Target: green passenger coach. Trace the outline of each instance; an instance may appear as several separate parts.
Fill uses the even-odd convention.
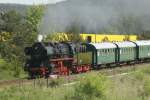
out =
[[[126,42],[118,42],[114,43],[117,45],[117,53],[118,57],[117,55],[118,59],[118,62],[121,62],[132,61],[136,60],[137,55],[136,52],[136,47],[137,47],[135,43],[128,41],[124,41]]]
[[[138,58],[141,59],[145,59],[150,57],[150,41],[142,40],[144,41],[138,41],[134,42],[138,45],[137,51],[138,49]]]
[[[93,53],[95,66],[96,65],[101,65],[105,64],[114,63],[116,62],[116,56],[117,58],[116,53],[116,48],[117,48],[115,44],[113,43],[106,42],[104,43],[90,43],[94,48],[96,50],[92,50],[96,52]]]

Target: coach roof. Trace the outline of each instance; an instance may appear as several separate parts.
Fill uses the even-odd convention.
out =
[[[107,42],[103,42],[101,43],[89,43],[92,45],[97,49],[103,49],[116,48],[116,45],[113,43]]]
[[[142,40],[140,41],[136,41],[135,43],[139,46],[146,45],[150,45],[150,40]]]
[[[128,41],[123,41],[125,42],[113,42],[119,46],[117,47],[136,47],[136,44],[132,42]]]

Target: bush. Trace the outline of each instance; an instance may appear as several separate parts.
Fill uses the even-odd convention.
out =
[[[0,67],[1,71],[0,76],[0,80],[3,79],[9,79],[16,78],[20,77],[21,74],[23,74],[23,70],[22,65],[20,61],[16,59],[13,59],[10,61],[4,59],[0,59]]]
[[[6,65],[6,61],[4,59],[0,59],[0,69],[5,69],[7,67],[3,67]]]
[[[0,75],[0,79],[9,79],[12,75],[10,67],[10,63],[9,65],[6,60],[2,59],[0,59],[0,67],[1,71]]]
[[[88,100],[99,99],[97,100],[104,99],[105,97],[105,95],[107,87],[107,80],[103,75],[97,74],[89,74],[87,75],[83,78],[80,80],[79,85],[78,83],[75,87],[75,92],[73,98],[75,100]]]
[[[12,68],[11,68],[13,72],[13,76],[15,77],[19,77],[21,74],[22,72],[23,74],[23,69],[22,64],[23,66],[22,62],[17,58],[15,56],[13,60],[12,58],[10,63]]]

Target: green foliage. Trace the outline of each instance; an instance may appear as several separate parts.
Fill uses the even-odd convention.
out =
[[[22,67],[21,61],[20,63],[19,60],[15,58],[11,60],[10,60],[8,64],[8,61],[4,60],[5,59],[0,59],[0,67],[1,71],[0,76],[0,80],[10,79],[14,78],[18,78],[21,77],[22,74],[24,74]]]
[[[75,88],[75,92],[73,98],[75,100],[92,100],[96,99],[101,100],[105,98],[105,93],[108,85],[106,77],[102,76],[104,75],[96,74],[90,74],[86,76],[84,77],[86,78],[81,79],[79,83],[80,84],[77,84]]]
[[[13,10],[12,10],[10,11],[9,11],[5,13],[1,14],[0,19],[1,20],[0,27],[0,32],[11,32],[9,33],[13,32],[12,33],[17,31],[21,24],[22,24],[23,20],[22,16],[20,14]]]
[[[68,33],[67,35],[70,41],[75,42],[85,42],[80,35],[81,34]]]
[[[8,67],[3,67],[8,64],[6,62],[4,59],[0,59],[0,68],[6,69]]]
[[[68,41],[68,38],[66,34],[64,33],[51,33],[53,34],[48,34],[45,39],[44,41],[49,42],[47,41],[58,42]]]
[[[75,42],[85,42],[81,36],[79,35],[81,34],[67,33],[55,33],[47,35],[45,39],[43,40],[47,42],[47,41],[60,42],[68,41]]]
[[[27,23],[30,27],[32,32],[38,32],[38,26],[41,20],[44,13],[44,8],[46,8],[42,5],[38,5],[40,6],[33,6],[30,8],[29,9],[26,17],[27,21]]]
[[[38,32],[38,24],[39,24],[41,19],[42,19],[44,7],[40,6],[31,6],[28,11],[26,15],[23,16],[15,11],[9,11],[1,14],[0,17],[0,55],[5,61],[6,63],[5,68],[7,69],[1,68],[0,69],[1,71],[5,73],[2,74],[6,74],[5,78],[8,75],[15,77],[19,77],[22,72],[23,64],[25,59],[24,52],[24,47],[32,45],[32,43],[36,40]],[[11,72],[10,73],[10,74],[7,73]]]
[[[147,74],[143,73],[140,68],[139,72],[135,72],[135,73],[139,73],[140,71],[139,77],[141,73],[141,71],[144,75],[144,78],[141,80],[134,77],[135,74],[133,73],[128,75],[122,76],[118,76],[118,75],[111,78],[106,77],[102,75],[98,74],[94,72],[94,73],[83,74],[81,79],[78,80],[80,81],[74,82],[77,84],[63,85],[60,80],[53,80],[48,82],[50,83],[54,83],[54,87],[50,86],[49,85],[48,89],[46,85],[33,85],[35,84],[31,82],[31,83],[13,86],[6,87],[2,87],[0,90],[0,100],[7,100],[11,98],[11,100],[43,100],[41,99],[48,100],[96,100],[148,100],[150,96],[150,78],[149,74]],[[0,59],[0,63],[4,63],[4,61]],[[46,80],[43,80],[43,83],[45,84]],[[38,82],[35,83],[39,84]]]
[[[23,73],[22,68],[22,62],[16,57],[15,57],[11,60],[11,64],[13,68],[12,67],[12,71],[14,71],[13,75],[14,77],[18,77]]]

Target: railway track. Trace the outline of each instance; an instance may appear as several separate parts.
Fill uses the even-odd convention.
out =
[[[16,84],[25,83],[33,81],[34,80],[22,79],[18,79],[14,80],[10,80],[0,81],[0,86],[9,85]]]
[[[147,65],[147,67],[150,63],[148,61],[147,63],[143,63],[131,65],[125,65],[120,67],[110,68],[105,67],[99,70],[93,70],[92,72],[105,74],[109,77],[111,77],[117,75],[125,75],[123,74],[129,71],[130,71],[130,72],[135,70],[139,68],[142,68],[142,65]],[[8,86],[18,84],[32,83],[33,82],[34,84],[34,81],[39,80],[47,80],[45,79],[42,78],[38,79],[31,79],[33,80],[26,79],[22,79],[10,80],[0,81],[0,87],[4,86]],[[76,80],[79,75],[83,75],[87,73],[83,73],[81,74],[77,74],[63,77],[66,81],[71,80],[71,81]],[[53,78],[48,78],[49,82],[51,79],[55,79]]]
[[[36,83],[42,84],[40,83],[45,82],[46,83],[47,82],[51,82],[49,81],[54,80],[58,79],[58,78],[50,77],[46,79],[45,78],[31,79],[20,79],[10,80],[0,81],[0,88],[6,86],[16,85],[20,85],[20,86],[25,84],[29,84],[27,83],[31,84],[30,83],[36,85]],[[76,80],[76,75],[72,75],[68,76],[60,77],[61,79],[62,77],[64,81],[65,80],[69,82],[69,81],[73,81]]]

